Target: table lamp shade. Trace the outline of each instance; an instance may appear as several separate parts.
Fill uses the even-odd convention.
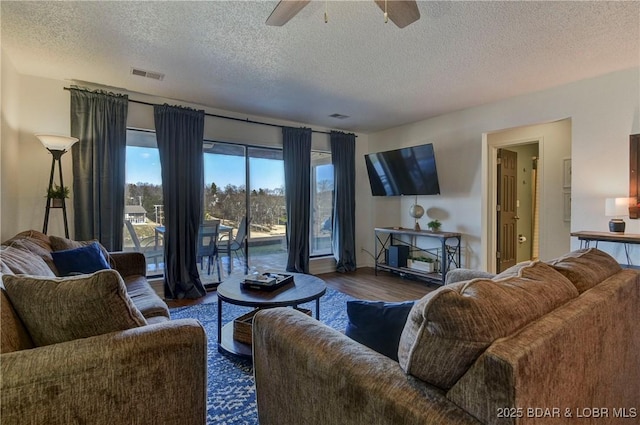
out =
[[[74,143],[78,142],[78,138],[66,136],[50,134],[35,134],[35,135],[47,149],[52,150],[65,151],[69,149]]]
[[[629,198],[607,198],[605,201],[605,216],[610,217],[615,217],[628,216],[629,212],[628,210],[629,206]]]

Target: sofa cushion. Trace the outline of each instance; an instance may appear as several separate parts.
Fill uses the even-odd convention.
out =
[[[152,318],[170,318],[169,310],[166,304],[157,294],[150,285],[144,276],[132,275],[123,277],[126,287],[127,293],[137,308],[148,321]]]
[[[379,301],[370,301],[354,300],[347,302],[347,310],[348,322],[345,334],[354,340],[396,361],[398,360],[398,346],[401,334],[410,311],[415,302],[390,303]]]
[[[495,277],[495,274],[488,272],[477,270],[461,268],[459,268],[448,271],[445,278],[445,285],[478,278],[491,278]]]
[[[71,249],[78,248],[89,245],[93,243],[97,243],[104,256],[111,267],[111,268],[115,268],[114,264],[108,251],[99,241],[95,239],[86,241],[78,241],[70,239],[57,236],[50,236],[49,238],[52,249],[52,251],[62,251]]]
[[[46,263],[43,258],[35,254],[28,250],[20,249],[20,241],[16,241],[9,246],[0,248],[0,257],[1,269],[3,273],[23,274],[52,277],[56,275]]]
[[[460,378],[492,342],[498,338],[508,336],[529,323],[577,296],[578,292],[571,282],[545,263],[536,261],[521,265],[516,275],[493,280],[481,278],[444,286],[420,299],[412,309],[402,334],[399,347],[399,364],[406,372],[442,389],[448,389]]]
[[[9,299],[0,277],[0,353],[5,353],[33,348],[34,345],[24,325],[18,316]]]
[[[548,262],[549,265],[562,274],[572,282],[580,294],[608,278],[621,270],[621,267],[614,258],[604,252],[594,248],[588,248],[571,252],[561,257]]]
[[[36,230],[28,230],[19,233],[3,243],[3,245],[10,245],[14,242],[20,240],[27,240],[37,245],[42,249],[49,252],[53,250],[50,244],[49,236],[43,233]]]
[[[506,278],[517,277],[521,272],[523,268],[531,267],[535,261],[525,261],[518,263],[491,277],[489,278],[493,280],[497,280]]]
[[[109,269],[110,267],[106,259],[101,251],[97,242],[77,248],[52,252],[52,258],[60,276],[69,276],[75,274],[89,274],[100,270]]]
[[[36,346],[41,346],[123,330],[146,325],[146,321],[129,298],[123,280],[115,270],[102,270],[90,275],[83,275],[65,278],[24,276],[4,276],[3,280],[10,300]]]

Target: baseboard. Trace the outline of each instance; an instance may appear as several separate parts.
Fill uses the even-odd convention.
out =
[[[148,282],[157,295],[164,299],[164,279],[162,278],[148,278]]]
[[[310,259],[309,266],[309,272],[314,275],[326,273],[335,272],[336,270],[336,262],[333,256],[328,256],[326,257],[322,257],[314,258]]]

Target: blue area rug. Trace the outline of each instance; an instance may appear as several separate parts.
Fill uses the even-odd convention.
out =
[[[203,324],[206,330],[208,341],[208,368],[207,423],[219,425],[258,425],[254,380],[251,361],[218,353],[217,340],[217,302],[206,304],[170,309],[172,319],[195,318]],[[346,302],[354,298],[327,287],[327,292],[320,300],[320,318],[322,322],[340,331],[344,331],[347,325]],[[223,303],[223,324],[227,323],[252,309]],[[299,305],[304,308],[312,310],[315,318],[315,302]]]

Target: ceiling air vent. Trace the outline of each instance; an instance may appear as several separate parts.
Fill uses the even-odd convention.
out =
[[[131,73],[132,75],[144,77],[149,78],[160,81],[164,80],[165,74],[153,71],[148,71],[136,68],[131,68]]]
[[[329,117],[337,119],[344,119],[349,118],[349,116],[337,113],[336,113],[329,115]]]

